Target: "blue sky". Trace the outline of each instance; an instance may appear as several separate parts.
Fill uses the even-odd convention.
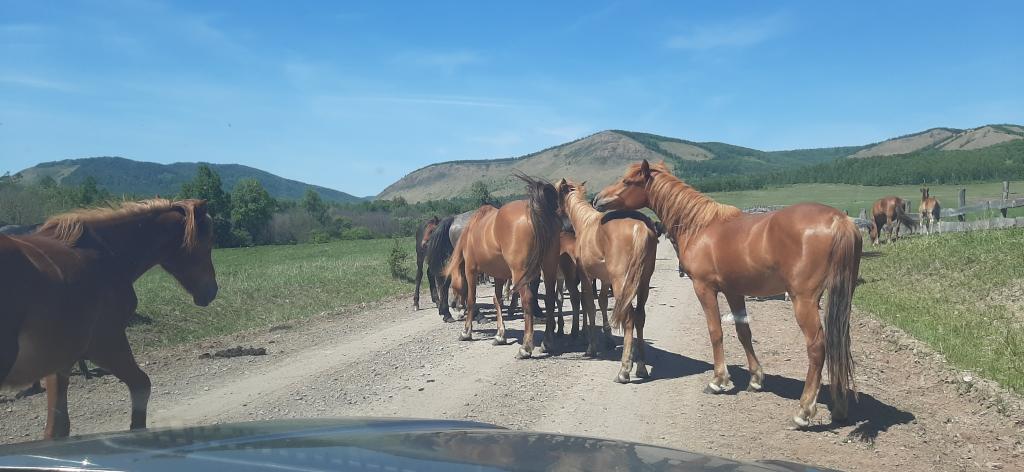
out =
[[[151,0],[40,2],[0,0],[0,171],[16,171],[42,161],[105,155],[159,162],[194,161],[247,164],[287,177],[362,195],[375,194],[406,173],[435,161],[517,156],[610,128],[636,130],[701,141],[720,141],[767,150],[861,144],[937,126],[970,127],[990,123],[1024,123],[1024,2],[607,2],[255,2],[251,1],[175,2]]]

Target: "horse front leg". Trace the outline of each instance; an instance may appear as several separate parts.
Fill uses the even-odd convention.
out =
[[[450,286],[451,282],[449,277],[437,276],[438,293],[439,297],[437,304],[439,314],[442,318],[442,322],[453,322],[454,320],[451,314],[449,303]]]
[[[45,379],[47,396],[47,419],[44,431],[44,439],[64,438],[70,435],[70,421],[67,402],[67,395],[69,384],[69,369],[47,375]]]
[[[726,293],[727,300],[734,319],[736,333],[745,351],[748,363],[748,369],[751,376],[750,382],[748,386],[748,391],[759,391],[763,390],[764,376],[763,370],[758,360],[752,344],[752,334],[749,323],[749,317],[747,312],[743,294],[733,293]]]
[[[413,298],[413,304],[415,311],[420,309],[419,301],[420,299],[420,292],[421,282],[423,275],[423,269],[424,253],[417,244],[416,276],[415,274],[415,286]]]
[[[557,282],[557,265],[548,263],[542,272],[545,286],[545,310],[546,314],[545,331],[544,339],[542,340],[541,347],[544,352],[549,353],[555,352],[555,318]],[[560,312],[558,323],[560,333],[564,333],[564,323]]]
[[[426,273],[428,282],[431,295],[431,301],[436,304],[438,302],[438,298],[436,278],[432,272],[428,266],[428,268]]]
[[[124,331],[111,333],[108,338],[95,344],[99,347],[90,350],[88,357],[92,362],[104,369],[126,384],[129,390],[132,406],[130,429],[140,429],[146,427],[148,402],[151,394],[151,382],[149,377],[137,364]]]
[[[599,296],[599,302],[602,314],[602,322],[603,320],[602,330],[604,337],[604,341],[608,349],[614,349],[615,345],[612,335],[612,329],[607,316],[608,308],[608,303],[612,285],[609,282],[607,285],[603,279]],[[617,298],[616,303],[619,302]]]
[[[596,312],[594,304],[594,287],[589,279],[585,275],[581,275],[580,278],[582,290],[582,295],[581,300],[584,312],[583,329],[587,335],[588,341],[588,347],[585,353],[586,357],[596,357],[598,350],[597,348],[598,344],[597,340],[598,336],[596,328]]]
[[[465,306],[464,324],[464,331],[459,338],[460,341],[470,341],[473,339],[472,334],[472,325],[474,317],[474,312],[476,305],[477,272],[465,269],[465,274],[464,283],[466,284],[465,293],[465,299],[463,302]]]
[[[704,310],[713,352],[714,366],[714,377],[705,390],[709,393],[720,393],[730,390],[732,386],[725,362],[723,338],[719,305],[717,297],[718,291],[703,282],[694,281],[694,290]]]
[[[505,329],[503,321],[502,305],[501,304],[503,296],[504,286],[504,281],[496,278],[494,285],[494,304],[496,312],[497,330],[493,340],[493,345],[503,345],[508,343],[505,335]]]

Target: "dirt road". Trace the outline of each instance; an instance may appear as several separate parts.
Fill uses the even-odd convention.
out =
[[[259,419],[358,415],[471,419],[510,427],[632,440],[742,459],[785,459],[848,470],[958,470],[989,469],[1024,470],[1024,419],[1019,398],[1008,395],[986,382],[953,370],[918,343],[862,314],[855,314],[853,343],[860,399],[851,406],[852,425],[831,425],[827,408],[820,406],[816,424],[806,431],[788,430],[806,370],[805,344],[786,301],[748,302],[756,348],[768,375],[764,393],[748,393],[744,356],[734,333],[727,329],[726,349],[736,392],[714,395],[702,393],[710,375],[710,347],[704,319],[688,280],[677,277],[671,247],[663,242],[649,302],[647,331],[652,379],[627,385],[614,384],[620,350],[608,351],[599,359],[585,359],[582,339],[556,355],[527,360],[513,359],[519,344],[494,346],[489,342],[496,323],[479,324],[475,342],[456,341],[462,323],[442,324],[432,308],[414,312],[407,298],[341,314],[319,316],[305,322],[168,350],[145,352],[139,356],[154,383],[150,426],[201,424]],[[89,381],[73,378],[71,412],[73,433],[119,430],[127,427],[129,406],[127,390],[111,376]],[[45,418],[44,394],[21,400],[0,399],[0,442],[15,442],[38,438]],[[267,347],[269,356],[226,359],[198,359],[200,353],[241,344]],[[510,323],[509,337],[521,337],[522,321],[518,317]]]

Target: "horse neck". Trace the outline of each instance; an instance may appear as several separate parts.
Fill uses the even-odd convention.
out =
[[[115,269],[133,281],[137,279],[151,268],[160,263],[171,249],[171,241],[166,232],[161,230],[158,220],[160,213],[154,212],[135,215],[109,221],[89,223],[89,228],[99,240],[108,260]]]
[[[579,191],[573,191],[568,195],[567,202],[567,213],[574,229],[579,233],[587,229],[592,225],[594,220],[600,218],[601,212],[593,208],[582,196]]]
[[[666,173],[656,173],[647,185],[647,191],[649,207],[656,213],[666,227],[666,231],[675,235],[675,241],[680,254],[684,251],[690,239],[706,228],[720,222],[732,219],[743,213],[736,207],[719,203],[671,175]]]

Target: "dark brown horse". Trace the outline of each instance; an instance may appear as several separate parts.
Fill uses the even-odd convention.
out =
[[[162,266],[192,295],[195,305],[206,306],[215,298],[218,288],[211,256],[213,233],[205,202],[197,200],[172,201],[157,199],[125,204],[119,208],[79,210],[51,218],[34,234],[15,237],[0,236],[0,298],[6,301],[0,315],[0,386],[22,386],[45,376],[47,385],[48,413],[44,437],[66,437],[71,429],[67,408],[68,375],[73,362],[84,358],[109,371],[128,386],[132,402],[131,429],[144,428],[151,386],[149,378],[137,365],[125,332],[130,317],[136,312],[137,300],[133,285],[134,281],[156,264]]]
[[[435,216],[420,225],[417,231],[415,239],[416,247],[416,264],[415,287],[413,303],[415,309],[419,311],[420,290],[423,273],[423,266],[427,255],[429,240],[432,234],[439,224],[439,218]],[[428,266],[428,283],[431,295],[431,301],[437,304],[438,296],[435,278],[430,276]]]
[[[451,278],[452,287],[467,303],[467,312],[465,328],[459,340],[471,340],[473,315],[476,299],[476,282],[478,273],[486,273],[498,280],[511,279],[519,293],[524,312],[525,329],[522,345],[518,353],[519,358],[531,358],[534,345],[533,321],[535,314],[534,294],[529,287],[531,282],[543,274],[547,307],[546,329],[542,347],[550,352],[553,348],[554,320],[552,315],[555,293],[554,289],[558,264],[560,227],[559,200],[553,186],[549,183],[534,179],[522,174],[516,176],[526,182],[529,199],[510,202],[499,209],[484,205],[473,215],[455,247],[444,274]],[[505,330],[500,304],[500,286],[496,285],[495,303],[498,327],[494,340],[495,344],[505,344]]]
[[[592,207],[585,197],[585,188],[563,179],[555,186],[576,233],[575,256],[584,278],[582,300],[590,323],[589,344],[586,354],[592,356],[597,354],[597,333],[595,329],[594,293],[588,280],[601,279],[602,288],[611,287],[617,296],[611,323],[623,327],[623,343],[622,364],[615,380],[620,383],[629,383],[634,360],[636,360],[636,377],[645,378],[649,376],[645,361],[644,342],[645,306],[649,291],[649,283],[654,270],[658,238],[653,222],[638,212],[619,212],[603,213]],[[639,343],[634,349],[633,331],[635,326]]]
[[[922,199],[919,206],[920,224],[924,225],[926,233],[930,234],[933,227],[939,222],[941,214],[941,206],[939,201],[934,197],[930,197],[928,187],[921,188]]]
[[[848,389],[853,383],[853,361],[850,348],[849,321],[853,293],[858,273],[862,241],[857,228],[843,212],[821,204],[803,203],[763,214],[745,214],[735,207],[718,203],[673,176],[663,163],[651,165],[645,161],[629,167],[622,179],[601,191],[596,198],[597,208],[624,209],[651,208],[675,237],[681,264],[692,279],[693,287],[705,313],[713,350],[714,376],[707,390],[715,394],[732,388],[725,362],[718,294],[723,292],[730,306],[738,337],[745,350],[751,377],[749,390],[763,389],[764,374],[754,351],[744,295],[767,296],[789,292],[792,297],[796,319],[805,337],[809,364],[799,409],[793,420],[799,427],[807,426],[815,415],[823,365],[828,363],[832,397],[832,417],[835,422],[847,418]],[[819,317],[819,302],[826,288],[829,292],[824,330]]]
[[[873,204],[872,211],[872,226],[870,232],[871,239],[874,245],[880,244],[880,233],[884,228],[888,227],[888,242],[893,242],[898,240],[901,226],[906,226],[911,229],[916,226],[916,222],[907,215],[905,210],[906,204],[904,200],[895,196],[888,196],[878,200]]]

